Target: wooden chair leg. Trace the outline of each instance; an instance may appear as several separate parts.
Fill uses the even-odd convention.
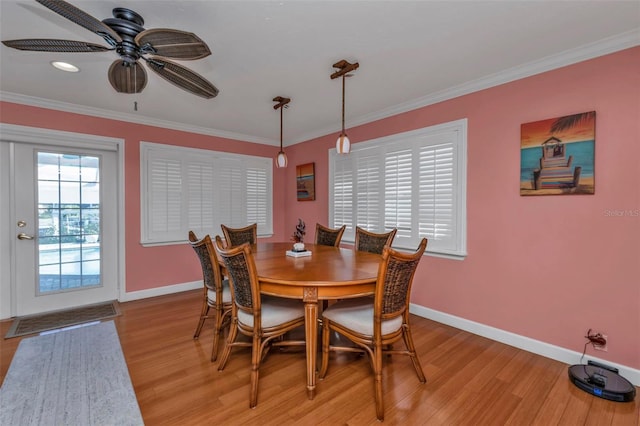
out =
[[[213,338],[211,358],[211,362],[216,362],[217,356],[220,334],[221,335],[223,328],[222,319],[223,321],[223,314],[221,309],[216,309],[216,321]]]
[[[329,359],[330,343],[330,336],[329,321],[325,318],[322,325],[322,358],[321,367],[317,377],[323,380],[326,375],[328,368]]]
[[[206,298],[205,300],[202,309],[199,322],[193,337],[194,339],[198,339],[205,320],[208,319],[208,314],[210,307],[208,304]]]
[[[373,350],[374,377],[375,395],[376,414],[379,421],[384,421],[384,403],[383,399],[382,376],[382,347],[376,345]]]
[[[252,355],[250,385],[250,408],[254,408],[257,404],[258,385],[259,373],[259,368],[262,356],[261,341],[260,336],[256,333],[254,333],[252,344]]]
[[[227,338],[221,359],[219,363],[218,370],[222,371],[226,365],[232,348],[232,345],[235,341],[237,334],[237,319],[232,319],[229,334]]]
[[[408,351],[415,370],[420,382],[422,383],[426,383],[426,379],[417,355],[410,330],[407,326],[403,328],[403,338]]]

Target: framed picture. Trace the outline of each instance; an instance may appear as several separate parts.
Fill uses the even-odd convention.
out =
[[[595,190],[594,162],[595,144],[595,111],[581,113],[559,117],[529,123],[521,124],[521,155],[520,194],[524,196],[537,195],[594,194]]]
[[[311,201],[315,200],[315,181],[314,162],[296,166],[297,200],[300,201]]]

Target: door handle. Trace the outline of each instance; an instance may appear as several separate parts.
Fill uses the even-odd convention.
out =
[[[32,240],[35,238],[32,236],[28,235],[24,233],[19,233],[17,236],[18,239],[21,240]]]

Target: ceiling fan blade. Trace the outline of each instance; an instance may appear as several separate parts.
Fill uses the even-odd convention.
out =
[[[91,31],[104,38],[108,44],[115,47],[116,43],[122,42],[122,39],[115,31],[99,20],[76,7],[62,0],[36,0],[36,1],[54,12]]]
[[[108,48],[100,45],[81,41],[64,40],[54,39],[18,39],[14,40],[10,40],[2,41],[3,44],[9,47],[20,50],[33,51],[62,52],[99,52],[113,50],[112,48]]]
[[[141,48],[143,52],[169,58],[185,60],[193,60],[203,58],[211,54],[207,44],[194,34],[178,30],[157,28],[146,30],[140,33],[135,37],[135,41]]]
[[[120,59],[113,62],[108,71],[108,77],[111,84],[116,91],[122,93],[138,93],[142,91],[146,85],[147,79],[146,72],[142,66],[136,62],[137,63],[128,63]]]
[[[168,81],[182,89],[204,98],[213,98],[219,93],[218,89],[201,76],[185,67],[173,62],[155,57],[150,59],[144,58],[151,69]]]

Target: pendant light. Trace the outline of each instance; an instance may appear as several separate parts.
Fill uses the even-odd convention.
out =
[[[339,154],[346,154],[350,152],[351,147],[350,141],[345,132],[345,78],[352,76],[347,74],[358,69],[359,65],[356,61],[353,65],[345,60],[341,60],[333,65],[333,67],[339,69],[330,75],[332,80],[338,77],[342,77],[342,129],[336,143],[336,149]]]
[[[273,98],[273,102],[279,102],[272,108],[276,109],[280,109],[280,150],[276,158],[276,168],[286,168],[288,161],[287,157],[283,150],[283,112],[284,108],[288,108],[288,104],[291,100],[290,98],[286,98],[279,96]]]

